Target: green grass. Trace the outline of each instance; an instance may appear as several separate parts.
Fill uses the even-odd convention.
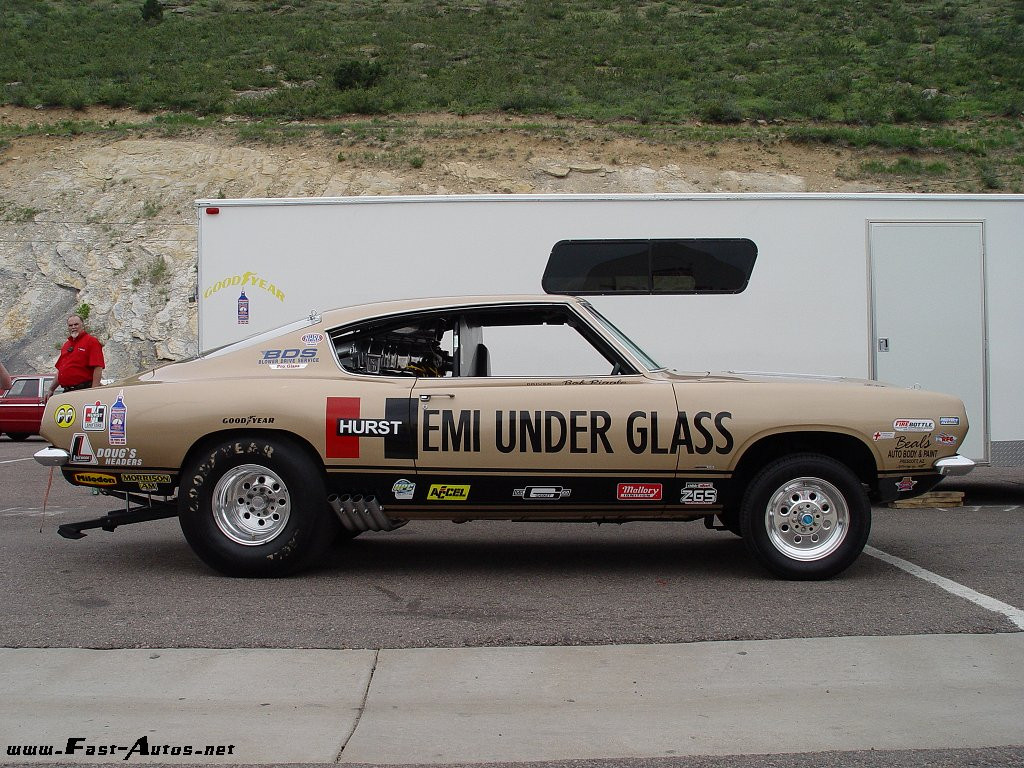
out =
[[[1018,0],[880,0],[706,0],[638,3],[626,0],[316,0],[298,3],[279,0],[199,0],[166,4],[161,22],[143,21],[140,0],[3,0],[0,24],[0,102],[80,108],[94,104],[209,114],[228,112],[263,118],[300,118],[447,110],[461,115],[495,110],[604,120],[631,119],[642,123],[699,120],[726,123],[747,119],[812,120],[864,125],[938,123],[991,116],[1014,117],[1024,111],[1024,5]]]
[[[317,134],[339,144],[339,157],[395,167],[419,168],[430,162],[429,150],[416,148],[437,137],[466,136],[482,129],[457,117],[498,112],[532,116],[509,129],[568,142],[621,136],[671,145],[741,141],[845,147],[865,154],[846,171],[857,177],[916,179],[970,189],[1020,191],[1024,185],[1024,0],[671,0],[304,0],[164,0],[162,20],[143,20],[141,0],[0,0],[0,102],[28,107],[130,107],[143,114],[132,124],[69,120],[29,126],[0,125],[0,155],[15,137],[44,133],[52,135],[149,133],[176,136],[224,126],[221,117],[230,113],[238,142],[279,144]],[[450,113],[452,124],[419,126],[411,116],[421,112]]]

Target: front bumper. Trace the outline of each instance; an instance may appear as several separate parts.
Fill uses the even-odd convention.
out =
[[[974,461],[963,456],[958,455],[954,455],[937,460],[934,465],[937,471],[943,476],[958,476],[965,475],[972,471],[976,465]]]
[[[34,457],[37,462],[45,466],[62,466],[69,462],[70,456],[68,452],[62,449],[51,446],[34,453]]]

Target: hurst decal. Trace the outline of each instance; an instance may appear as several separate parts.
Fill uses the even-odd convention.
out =
[[[527,453],[614,454],[616,441],[635,454],[672,454],[684,451],[689,454],[731,454],[735,443],[728,426],[733,417],[730,412],[699,411],[691,417],[687,412],[680,412],[666,420],[658,412],[635,411],[617,424],[611,414],[602,410],[561,412],[552,410],[500,410],[492,414],[477,410],[424,409],[419,448],[421,452],[480,452],[485,449],[482,436],[489,431],[482,428],[486,420],[493,424],[493,448],[502,454]]]
[[[383,443],[384,457],[392,459],[416,459],[416,443],[417,411],[409,398],[386,398],[384,418],[367,417],[361,414],[361,397],[328,397],[326,407],[326,458],[360,458],[361,440],[380,439]]]

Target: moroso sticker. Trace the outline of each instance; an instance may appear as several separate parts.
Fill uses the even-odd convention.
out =
[[[326,402],[325,439],[327,458],[360,458],[362,440],[382,440],[385,459],[413,459],[417,457],[416,438],[418,412],[409,398],[385,398],[384,418],[364,418],[361,413],[361,399],[357,397],[328,397]]]
[[[958,439],[956,436],[948,433],[942,432],[935,436],[935,440],[940,444],[950,446],[955,445]]]
[[[658,483],[619,483],[617,486],[617,500],[643,500],[656,501],[662,499],[662,484]]]
[[[912,419],[905,418],[901,419],[896,419],[893,424],[893,430],[907,432],[930,432],[935,429],[935,424],[933,420],[928,419],[910,418]]]
[[[73,437],[71,445],[71,456],[70,463],[77,464],[94,465],[98,464],[98,461],[90,441],[87,435],[83,433],[76,433]]]
[[[396,500],[412,500],[414,497],[416,484],[406,479],[401,479],[393,483],[392,492]]]
[[[886,439],[891,439],[895,438],[895,432],[889,431],[877,431],[872,435],[872,439],[875,441]]]
[[[172,481],[169,474],[126,473],[121,475],[121,480],[130,483],[161,483],[168,484]]]
[[[83,406],[82,426],[85,431],[105,431],[106,427],[106,406],[98,401],[91,405],[87,405]]]
[[[917,482],[910,477],[905,477],[895,483],[898,491],[901,492],[907,492],[912,491]]]
[[[435,484],[430,486],[427,496],[427,500],[436,501],[464,501],[468,500],[471,487],[470,485]]]
[[[940,417],[939,424],[943,426],[957,426],[961,423],[959,417]]]
[[[58,427],[65,428],[71,427],[75,423],[76,417],[75,407],[65,404],[58,407],[54,414],[54,421]]]
[[[72,480],[77,483],[96,486],[109,486],[118,484],[117,478],[112,475],[87,472],[77,472],[72,474]]]
[[[565,498],[571,495],[571,489],[560,486],[527,486],[527,487],[513,490],[513,497],[527,499],[541,499],[545,500]]]
[[[308,347],[314,347],[323,342],[324,338],[323,334],[312,332],[303,335],[300,340]]]

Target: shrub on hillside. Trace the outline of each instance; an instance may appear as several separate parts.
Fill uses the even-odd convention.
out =
[[[142,5],[141,10],[141,14],[144,21],[151,21],[158,22],[162,20],[163,14],[163,9],[158,0],[145,0]]]
[[[366,88],[376,84],[385,74],[383,65],[378,62],[354,60],[345,60],[336,69],[333,77],[335,85],[342,91],[360,88]]]

